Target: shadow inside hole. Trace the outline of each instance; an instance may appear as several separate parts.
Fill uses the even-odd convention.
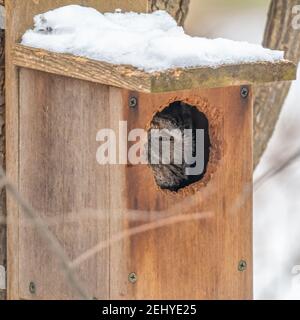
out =
[[[148,161],[152,169],[157,185],[162,189],[166,189],[175,192],[192,184],[201,180],[204,176],[206,172],[210,154],[210,148],[209,125],[208,120],[204,113],[200,112],[196,107],[180,101],[175,101],[163,110],[155,115],[151,123],[148,133]],[[195,168],[197,164],[196,161],[190,164],[186,162],[184,152],[186,145],[190,145],[189,153],[194,157],[201,152],[202,162],[202,168],[201,173],[195,175],[187,174],[188,169]],[[153,147],[150,143],[154,143],[153,134],[159,130],[159,147]],[[204,144],[196,138],[196,129],[202,129],[202,134],[204,134]],[[184,137],[185,129],[190,129],[191,137],[188,141]],[[184,141],[182,149],[178,149],[178,145],[175,140],[178,138]],[[181,162],[175,161],[175,153],[177,149],[180,152]],[[169,148],[162,142],[169,140]],[[170,161],[166,163],[163,159],[166,155]],[[170,134],[167,132],[177,132],[177,135]],[[177,160],[179,154],[177,152]]]

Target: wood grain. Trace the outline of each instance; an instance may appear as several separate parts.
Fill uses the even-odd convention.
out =
[[[41,216],[49,221],[51,230],[55,233],[71,259],[76,259],[101,243],[113,242],[89,256],[76,266],[78,274],[90,295],[100,299],[252,299],[252,106],[251,94],[247,100],[240,99],[240,87],[186,91],[162,94],[139,94],[139,109],[128,108],[128,97],[134,93],[119,89],[21,68],[20,117],[24,120],[20,124],[20,190]],[[203,102],[211,111],[208,115],[214,148],[222,151],[209,165],[215,167],[204,186],[200,183],[177,193],[163,192],[156,185],[151,168],[144,165],[137,166],[115,165],[104,167],[97,164],[95,157],[97,146],[95,139],[97,131],[103,128],[111,128],[118,132],[119,121],[127,119],[129,128],[146,128],[155,113],[174,99],[188,100],[203,110]],[[19,249],[20,299],[72,299],[76,298],[61,271],[54,255],[50,253],[35,229],[20,214]],[[196,213],[204,215],[197,220],[172,223],[179,215],[183,218]],[[31,280],[37,284],[37,295],[30,295],[27,288]],[[248,268],[246,272],[238,272],[238,264],[241,259],[247,260]],[[130,272],[137,272],[138,282],[133,285],[127,280]],[[169,225],[163,225],[164,219],[170,219]],[[145,231],[134,234],[140,228]],[[221,144],[217,149],[215,143]]]
[[[136,90],[148,92],[150,89],[151,84],[150,77],[146,74],[130,66],[114,65],[108,63],[91,60],[82,57],[78,57],[66,54],[63,55],[46,51],[27,47],[20,45],[16,45],[13,56],[13,60],[15,65],[43,71],[55,74],[63,75],[93,82]]]
[[[183,68],[172,69],[162,72],[147,73],[131,66],[123,65],[116,65],[88,59],[83,57],[77,57],[72,55],[55,53],[40,49],[32,48],[17,44],[12,51],[13,61],[15,65],[85,80],[109,85],[136,91],[148,93],[173,91],[197,88],[219,87],[268,82],[283,80],[292,80],[296,78],[296,67],[293,63],[286,61],[271,63],[254,63],[235,65],[226,65],[215,68],[208,67],[190,68],[183,69]]]
[[[19,186],[19,89],[19,78],[18,69],[13,63],[11,53],[14,46],[19,41],[26,30],[32,26],[33,17],[37,14],[68,4],[79,4],[93,7],[101,11],[113,11],[117,8],[121,8],[125,11],[131,10],[139,12],[146,12],[148,9],[148,0],[114,0],[110,1],[102,0],[45,0],[41,1],[31,0],[5,0],[6,18],[6,79],[7,83],[6,94],[6,105],[8,106],[6,114],[6,148],[7,176],[14,185]],[[8,245],[8,299],[17,299],[20,297],[19,286],[19,209],[17,204],[9,194],[7,201],[8,222],[8,233],[7,237]]]
[[[126,185],[122,203],[127,201],[127,217],[122,209],[114,212],[114,219],[119,218],[119,224],[113,226],[113,233],[128,232],[154,225],[149,230],[129,237],[119,244],[111,248],[111,269],[124,271],[114,273],[112,282],[118,284],[111,293],[111,299],[127,298],[134,299],[252,299],[252,96],[245,100],[241,99],[239,87],[217,89],[184,91],[167,94],[139,94],[139,109],[126,109],[126,102],[130,93],[124,92],[124,119],[128,120],[128,130],[135,128],[145,128],[152,118],[154,113],[174,100],[188,100],[191,104],[198,103],[201,111],[201,105],[207,104],[213,112],[207,115],[210,122],[210,132],[217,132],[213,139],[213,148],[216,148],[215,143],[221,143],[219,159],[208,166],[215,166],[212,174],[205,185],[199,183],[178,193],[164,192],[157,188],[151,169],[144,165],[126,167]],[[180,214],[183,218],[196,213],[203,215],[198,220],[188,221],[162,226],[163,219],[177,219]],[[125,282],[125,277],[131,272],[137,272],[138,282],[133,285]],[[244,272],[238,272],[238,264],[240,260],[246,260],[249,268]],[[114,194],[119,194],[116,188]]]
[[[86,82],[29,70],[20,69],[20,140],[20,192],[40,216],[50,223],[50,228],[66,251],[68,257],[72,260],[78,255],[98,243],[107,239],[109,227],[109,171],[107,167],[98,165],[96,161],[97,142],[96,135],[99,129],[106,127],[109,122],[109,115],[106,111],[109,98],[109,87]],[[76,299],[71,285],[67,282],[55,255],[51,252],[30,221],[22,212],[19,222],[19,249],[20,299]],[[96,296],[100,299],[107,299],[109,295],[109,253],[107,248],[79,267],[78,274],[91,298]],[[36,284],[37,292],[33,297],[28,290],[31,280]]]
[[[0,165],[3,169],[5,166],[5,85],[5,73],[4,66],[5,62],[4,53],[4,44],[5,34],[4,30],[0,30]],[[5,187],[0,190],[0,265],[6,269],[7,260],[6,247],[6,200]],[[0,300],[5,299],[6,295],[6,290],[0,290]]]

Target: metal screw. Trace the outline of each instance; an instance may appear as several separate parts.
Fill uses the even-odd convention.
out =
[[[241,260],[239,263],[238,267],[238,271],[243,272],[247,269],[247,262],[245,260]]]
[[[242,98],[245,99],[248,97],[249,93],[249,89],[246,87],[242,87],[240,93]]]
[[[135,97],[130,97],[129,102],[129,106],[130,108],[134,108],[137,107],[138,103],[138,99]]]
[[[132,272],[134,273],[130,273],[128,277],[129,282],[133,284],[135,284],[137,281],[137,277],[136,273]]]
[[[35,293],[36,295],[36,286],[34,282],[30,282],[29,287],[29,292],[34,295]]]

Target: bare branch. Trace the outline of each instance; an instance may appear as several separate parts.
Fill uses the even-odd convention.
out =
[[[255,180],[254,187],[255,191],[256,191],[265,183],[283,171],[288,167],[294,163],[294,162],[300,158],[300,150],[298,150],[293,154],[286,160],[284,162],[273,168],[272,168],[263,174],[258,178]]]
[[[149,6],[151,11],[162,10],[166,10],[170,15],[174,17],[179,25],[183,25],[187,16],[190,2],[190,0],[149,0]]]

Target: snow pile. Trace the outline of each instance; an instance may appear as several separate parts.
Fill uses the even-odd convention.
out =
[[[149,72],[158,71],[179,67],[189,67],[208,66],[215,67],[226,64],[235,64],[266,61],[273,62],[284,59],[283,52],[266,49],[259,45],[250,44],[246,42],[238,42],[219,38],[214,40],[186,35],[182,27],[177,26],[176,22],[167,12],[159,11],[149,14],[140,14],[132,12],[126,13],[116,12],[103,14],[92,8],[75,5],[69,5],[34,17],[34,29],[26,32],[22,39],[22,44],[33,47],[61,53],[67,53],[116,64],[129,64]]]

